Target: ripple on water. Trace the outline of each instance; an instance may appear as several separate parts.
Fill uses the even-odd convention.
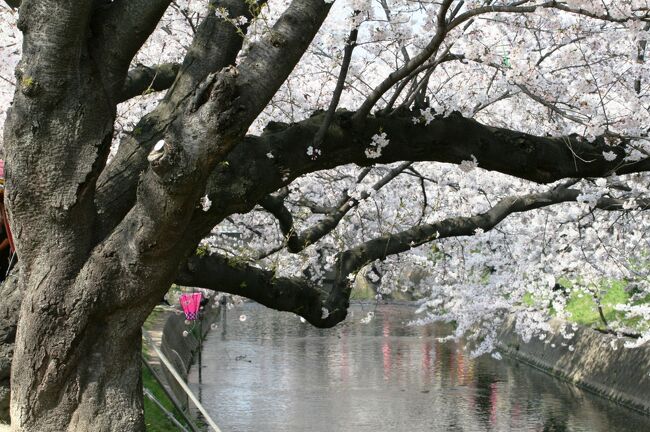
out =
[[[446,333],[443,325],[413,327],[405,324],[414,317],[412,308],[398,305],[354,306],[354,317],[332,329],[315,329],[292,314],[275,312],[253,304],[245,304],[223,314],[216,330],[212,332],[204,345],[200,380],[197,366],[193,367],[189,380],[208,410],[222,429],[230,432],[312,432],[499,431],[570,431],[581,432],[650,431],[650,419],[585,393],[574,387],[550,378],[541,372],[505,359],[498,361],[486,356],[471,360],[454,342],[440,343],[436,338]],[[359,322],[370,310],[375,311],[375,318],[365,325]]]

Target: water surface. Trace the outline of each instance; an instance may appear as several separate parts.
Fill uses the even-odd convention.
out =
[[[443,325],[411,326],[405,324],[414,318],[414,308],[397,305],[355,305],[350,319],[333,329],[315,329],[292,314],[276,312],[250,303],[227,311],[205,343],[200,368],[195,364],[188,380],[223,432],[304,432],[517,431],[578,431],[583,432],[650,431],[650,418],[611,403],[505,357],[500,362],[488,356],[472,359],[455,343],[436,341],[446,333]],[[375,312],[375,318],[366,325],[360,322],[369,310]]]

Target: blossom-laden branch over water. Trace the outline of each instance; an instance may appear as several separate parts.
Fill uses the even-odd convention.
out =
[[[231,0],[87,1],[11,0],[0,6],[0,123],[7,166],[7,206],[20,260],[0,290],[14,300],[0,305],[0,399],[5,407],[11,383],[11,422],[15,431],[143,430],[140,372],[140,326],[172,282],[245,296],[273,308],[294,312],[317,326],[331,327],[345,318],[354,278],[366,275],[376,282],[380,295],[413,288],[415,272],[424,291],[423,320],[454,320],[458,331],[472,334],[480,352],[486,350],[502,315],[514,314],[527,336],[545,328],[550,314],[569,319],[566,306],[572,296],[587,295],[599,306],[607,280],[625,281],[626,297],[606,324],[609,330],[623,332],[648,318],[648,191],[650,102],[646,50],[650,17],[646,4],[635,1],[514,1],[472,0],[414,1]],[[647,327],[639,326],[639,343],[650,338]]]

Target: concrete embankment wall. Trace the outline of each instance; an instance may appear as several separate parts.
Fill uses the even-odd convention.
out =
[[[577,328],[572,339],[567,339],[558,331],[559,323],[555,324],[556,330],[542,340],[535,338],[526,343],[514,332],[514,322],[509,322],[499,333],[499,348],[506,354],[559,378],[573,383],[582,388],[650,416],[650,346],[646,345],[639,348],[628,349],[623,347],[624,341],[618,340],[613,336],[600,333],[588,328]]]
[[[161,350],[184,380],[187,381],[187,375],[195,357],[197,355],[201,345],[199,338],[204,339],[211,326],[218,319],[220,312],[220,307],[213,308],[209,305],[207,305],[201,315],[202,319],[200,324],[198,320],[188,325],[185,322],[185,318],[184,314],[173,314],[168,317],[165,323],[163,330],[161,344]],[[186,394],[167,369],[163,368],[165,377],[178,401],[186,408],[188,403],[188,398]],[[188,332],[187,336],[183,336],[184,331]]]

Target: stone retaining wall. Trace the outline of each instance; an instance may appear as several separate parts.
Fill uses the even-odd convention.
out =
[[[506,354],[559,378],[573,383],[582,388],[650,416],[650,348],[648,344],[639,348],[629,349],[623,347],[624,341],[618,340],[613,336],[600,333],[588,328],[577,328],[572,339],[566,339],[557,330],[559,323],[554,324],[555,331],[542,340],[535,338],[526,343],[514,332],[514,322],[510,321],[499,333],[499,348]]]

